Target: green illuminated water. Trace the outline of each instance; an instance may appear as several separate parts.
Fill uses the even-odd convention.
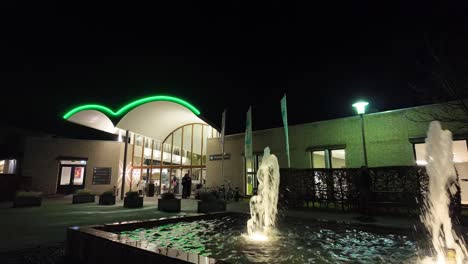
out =
[[[416,259],[416,243],[404,235],[376,233],[343,225],[324,225],[318,222],[299,220],[295,220],[279,223],[279,230],[271,241],[265,242],[253,242],[245,238],[246,231],[244,218],[225,217],[220,219],[210,220],[203,220],[162,225],[147,229],[142,228],[131,231],[124,231],[119,234],[130,239],[163,248],[169,247],[233,263],[334,263],[413,263]]]

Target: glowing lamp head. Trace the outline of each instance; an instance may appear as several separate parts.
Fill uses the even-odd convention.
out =
[[[358,114],[365,114],[366,107],[369,103],[368,102],[360,101],[361,102],[357,102],[352,105],[352,106],[356,108]]]

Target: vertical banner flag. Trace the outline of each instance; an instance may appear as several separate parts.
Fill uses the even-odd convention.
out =
[[[222,167],[222,174],[223,184],[224,182],[224,164],[225,146],[225,128],[226,112],[226,108],[223,112],[222,117],[221,134],[221,138],[220,136],[221,143]]]
[[[249,109],[247,113],[246,127],[245,136],[245,157],[248,162],[251,158],[252,159],[253,154],[252,141],[252,122],[251,111],[251,107],[249,107]]]
[[[281,111],[284,129],[286,144],[286,150],[288,162],[288,168],[290,168],[290,156],[289,145],[288,126],[287,112],[286,93],[283,98],[281,100]]]

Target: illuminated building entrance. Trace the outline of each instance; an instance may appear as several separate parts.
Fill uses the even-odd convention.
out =
[[[199,183],[203,184],[206,179],[206,167],[207,139],[219,136],[219,132],[202,119],[199,110],[189,103],[179,98],[168,96],[151,96],[134,101],[115,111],[105,106],[97,104],[87,104],[76,107],[68,111],[63,118],[69,121],[117,135],[123,145],[118,174],[120,178],[117,184],[121,189],[121,198],[126,191],[133,190],[138,190],[150,183],[155,183],[156,191],[181,193],[181,180],[185,173],[190,172],[193,188]]]

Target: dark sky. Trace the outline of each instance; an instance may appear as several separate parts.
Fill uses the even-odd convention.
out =
[[[84,103],[100,103],[116,109],[132,100],[149,95],[166,94],[182,97],[197,106],[208,120],[220,125],[221,113],[224,108],[228,108],[227,133],[235,133],[244,131],[246,110],[252,104],[254,130],[281,126],[279,100],[287,92],[290,125],[353,115],[352,103],[359,98],[368,99],[374,112],[427,103],[438,84],[428,72],[434,68],[434,63],[429,54],[428,43],[450,68],[451,75],[459,87],[465,87],[468,70],[468,28],[467,9],[459,2],[445,0],[436,5],[425,1],[389,1],[387,5],[380,1],[299,1],[216,1],[210,2],[156,1],[152,4],[140,4],[135,1],[101,3],[78,1],[60,1],[56,3],[40,1],[22,4],[17,0],[1,4],[1,84],[2,90],[1,109],[6,121],[12,124],[39,128],[53,126],[63,112],[73,105]]]

